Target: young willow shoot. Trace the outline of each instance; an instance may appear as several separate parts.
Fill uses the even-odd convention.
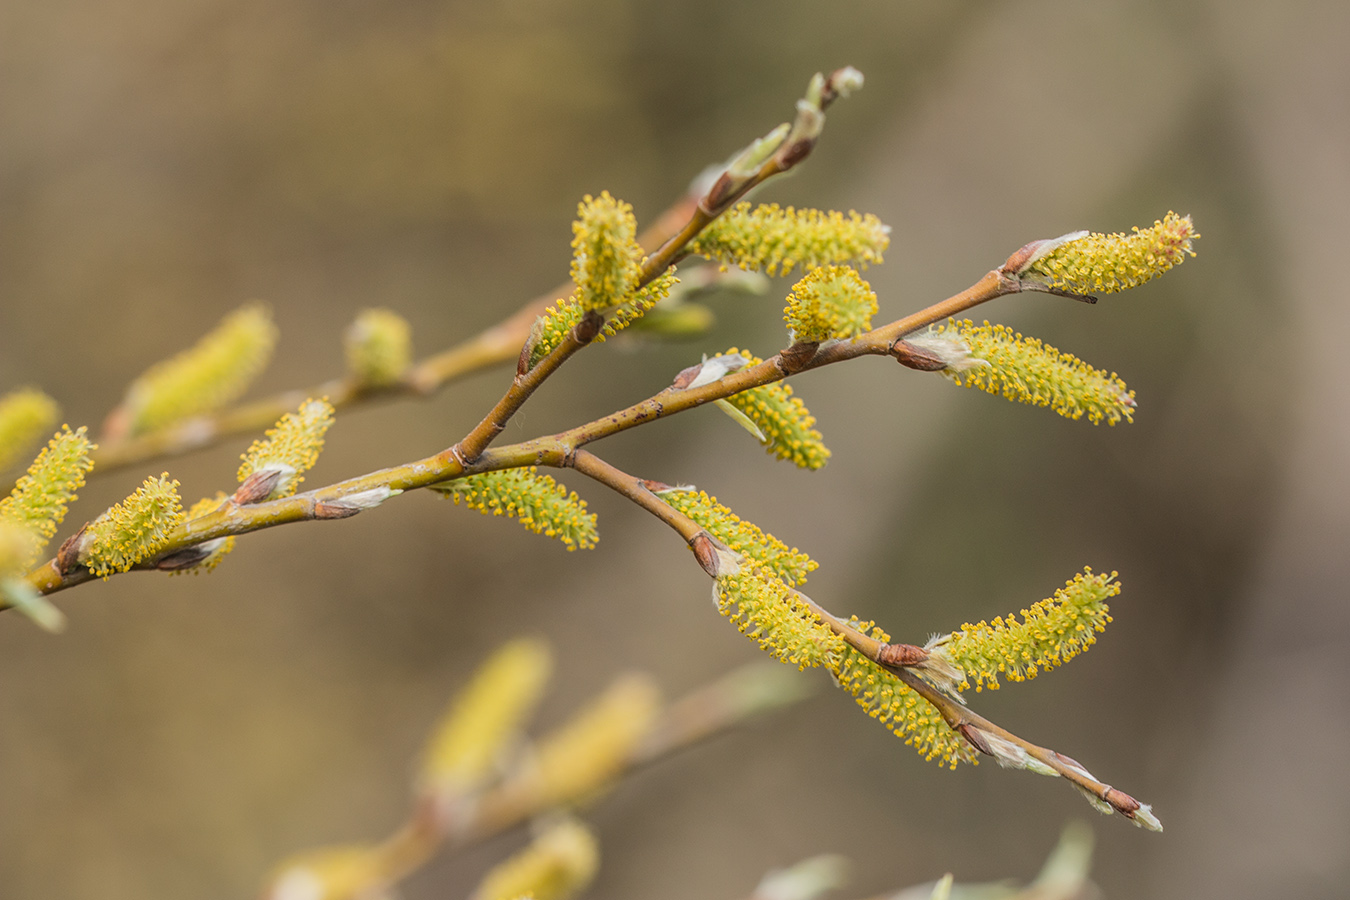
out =
[[[1074,759],[1023,739],[970,710],[960,691],[1028,680],[1085,652],[1110,620],[1106,601],[1120,592],[1115,577],[1084,570],[1053,596],[1021,611],[918,643],[896,643],[874,623],[839,617],[799,590],[817,563],[695,488],[671,486],[620,470],[594,453],[592,443],[711,402],[721,405],[774,455],[807,470],[819,470],[830,456],[809,412],[783,380],[867,356],[891,357],[907,367],[1095,424],[1132,422],[1137,402],[1120,378],[1004,326],[956,318],[977,305],[1028,291],[1083,300],[1144,284],[1194,255],[1192,221],[1172,214],[1130,234],[1075,233],[1027,243],[971,286],[925,308],[875,327],[879,299],[857,270],[882,261],[890,230],[874,216],[743,203],[745,195],[802,164],[820,138],[832,103],[863,86],[861,73],[849,68],[812,78],[793,119],[754,141],[641,233],[632,207],[606,192],[582,199],[573,228],[569,285],[544,295],[487,332],[421,363],[411,363],[407,324],[391,311],[364,312],[346,336],[349,376],[331,385],[341,406],[402,391],[419,396],[452,377],[511,358],[516,372],[499,400],[460,440],[428,456],[297,494],[303,473],[314,465],[335,412],[328,400],[308,400],[251,446],[238,473],[240,487],[181,511],[174,481],[157,477],[66,541],[54,557],[32,568],[89,470],[92,449],[82,430],[60,432],[0,506],[0,604],[52,621],[49,594],[133,568],[208,572],[232,548],[234,537],[290,523],[346,518],[426,487],[484,513],[506,516],[575,550],[596,546],[596,520],[583,501],[538,468],[570,468],[626,498],[678,533],[712,581],[717,609],[772,657],[800,668],[823,668],[863,708],[925,757],[953,767],[988,755],[1002,766],[1065,779],[1099,809],[1160,831],[1149,806],[1097,779]],[[526,641],[505,647],[452,710],[427,750],[416,791],[424,813],[388,843],[329,850],[282,870],[276,882],[319,892],[268,896],[338,896],[336,884],[383,890],[434,844],[528,811],[572,802],[605,786],[649,748],[662,704],[648,679],[624,678],[577,719],[529,750],[530,764],[500,783],[493,780],[538,696],[549,665],[539,646]],[[735,348],[694,363],[657,394],[559,433],[493,446],[520,409],[574,355],[634,324],[669,298],[688,257],[775,274],[802,271],[786,300],[787,347],[764,360]],[[224,431],[228,421],[256,421],[256,412],[224,409],[267,360],[276,332],[262,307],[249,305],[192,348],[141,376],[108,421],[124,461],[184,450],[184,443],[154,439],[193,417]],[[0,451],[11,453],[52,420],[50,405],[22,392],[0,406]],[[538,876],[529,889],[561,898],[594,864],[581,839],[570,840],[571,875]],[[484,899],[517,890],[483,887]]]

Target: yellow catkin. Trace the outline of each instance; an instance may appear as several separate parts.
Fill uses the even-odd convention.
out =
[[[705,492],[676,488],[659,493],[661,498],[674,508],[689,517],[732,550],[760,563],[773,575],[791,586],[804,583],[809,573],[819,566],[805,553],[795,548],[789,549],[781,540],[763,531],[755,524],[742,519]]]
[[[1032,679],[1041,671],[1056,667],[1088,649],[1111,620],[1106,600],[1121,591],[1114,572],[1105,575],[1086,569],[1072,579],[1051,598],[1043,600],[1022,611],[1023,620],[1019,622],[1015,615],[995,618],[992,623],[964,624],[961,629],[939,640],[933,649],[965,672],[964,690],[973,682],[977,692],[986,687],[998,689],[1000,674],[1015,682]]]
[[[637,225],[630,205],[614,198],[606,191],[596,198],[587,195],[578,206],[578,218],[573,224],[571,276],[577,288],[577,300],[583,309],[602,309],[622,303],[637,285],[644,255],[636,240]]]
[[[310,469],[316,463],[324,445],[325,434],[333,423],[334,408],[325,399],[317,400],[310,399],[301,405],[297,412],[285,414],[263,438],[255,441],[242,456],[243,461],[238,472],[238,480],[242,483],[253,474],[276,470],[283,473],[268,498],[273,499],[293,494],[298,484],[303,481],[302,473]]]
[[[1095,425],[1104,422],[1112,426],[1123,420],[1131,423],[1136,407],[1134,395],[1117,375],[1096,369],[1074,356],[1001,325],[992,325],[987,321],[978,327],[969,320],[950,321],[946,324],[906,339],[927,346],[938,346],[945,342],[960,349],[960,358],[941,372],[951,381],[1019,402],[1053,409],[1058,414],[1075,420],[1085,416]]]
[[[9,496],[0,501],[0,521],[22,528],[36,536],[27,564],[31,565],[53,535],[93,465],[90,453],[96,447],[86,438],[86,430],[83,426],[73,432],[64,425],[20,478]]]
[[[55,425],[59,410],[55,401],[39,390],[24,387],[0,397],[0,471],[5,470],[21,460],[34,444]]]
[[[252,304],[231,313],[212,331],[191,348],[149,369],[132,384],[123,405],[131,434],[147,432],[217,409],[239,397],[268,362],[278,335],[269,313],[262,305]]]
[[[173,531],[184,519],[177,481],[170,481],[165,473],[160,476],[148,478],[140,488],[87,526],[81,561],[97,576],[106,577],[114,573],[127,571],[134,565],[152,556],[164,547]]]
[[[377,308],[363,310],[346,330],[344,337],[344,346],[348,370],[361,385],[369,387],[384,387],[397,383],[411,363],[411,329],[406,319],[391,310]]]
[[[639,320],[660,301],[668,297],[671,290],[679,281],[671,268],[644,287],[627,295],[614,308],[607,310],[604,324],[593,340],[600,344]],[[564,341],[573,327],[579,323],[587,309],[577,293],[545,309],[544,314],[536,321],[531,340],[530,367],[535,364]]]
[[[949,727],[939,711],[895,676],[847,645],[843,645],[843,649],[830,657],[829,666],[840,686],[851,693],[859,705],[928,760],[940,760],[942,764],[954,768],[961,762],[977,763],[977,754],[965,739]],[[862,623],[863,631],[869,623]]]
[[[830,655],[842,652],[845,644],[785,583],[757,563],[746,560],[738,574],[718,577],[715,595],[719,611],[735,624],[739,630],[776,659],[803,669],[825,665]]]
[[[830,266],[813,269],[795,284],[787,298],[784,319],[794,342],[817,342],[833,339],[850,338],[871,329],[871,318],[878,310],[876,295],[852,267]]]
[[[485,514],[502,515],[515,518],[530,531],[560,540],[568,550],[594,548],[598,540],[595,515],[586,511],[587,503],[548,475],[538,473],[536,467],[529,467],[477,474],[430,486],[434,490]]]
[[[765,447],[770,454],[789,461],[801,468],[814,470],[823,467],[831,454],[824,445],[822,435],[813,428],[815,421],[799,398],[793,396],[792,388],[781,381],[743,391],[727,398],[728,402],[739,410],[755,424],[766,438]],[[749,359],[749,366],[758,365],[762,360],[734,347],[721,356],[739,354]]]
[[[630,674],[619,679],[574,718],[540,741],[535,749],[530,791],[544,806],[574,803],[608,785],[624,768],[640,742],[647,735],[660,709],[660,694],[650,677],[642,674]]]
[[[263,894],[263,900],[359,900],[384,897],[389,883],[389,863],[381,846],[355,844],[325,847],[305,852],[284,861],[275,869]]]
[[[472,895],[472,900],[515,900],[526,895],[538,900],[568,900],[589,885],[594,878],[599,866],[598,842],[591,831],[575,820],[565,819],[555,823],[533,840],[528,847],[494,867],[484,878]]]
[[[1191,242],[1199,237],[1189,216],[1180,216],[1171,211],[1149,228],[1141,229],[1136,226],[1130,234],[1117,233],[1109,234],[1094,233],[1066,243],[1031,264],[1026,273],[1037,277],[1050,287],[1084,295],[1122,291],[1142,284],[1178,265],[1188,256],[1195,256]]]
[[[480,668],[469,685],[460,692],[428,741],[424,754],[419,781],[423,792],[440,797],[462,797],[471,794],[489,779],[501,757],[519,737],[524,724],[535,709],[549,678],[552,666],[550,650],[542,640],[518,639],[504,644]]]
[[[787,275],[795,266],[806,270],[814,267],[850,263],[862,266],[880,262],[889,242],[889,228],[872,215],[808,209],[781,208],[776,204],[761,205],[752,209],[748,202],[743,202],[719,217],[689,244],[690,252],[742,269]]]

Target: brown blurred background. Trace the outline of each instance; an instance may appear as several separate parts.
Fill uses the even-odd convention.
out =
[[[833,609],[876,617],[908,641],[1028,605],[1086,564],[1122,572],[1114,625],[1089,655],[1030,684],[972,697],[975,708],[1153,804],[1168,830],[1157,836],[1096,815],[1062,784],[986,765],[950,774],[924,762],[835,691],[640,773],[593,810],[605,860],[592,897],[667,900],[743,897],[765,870],[825,850],[854,859],[853,897],[957,872],[959,881],[1033,875],[1066,819],[1087,817],[1098,833],[1096,877],[1109,897],[1344,897],[1350,880],[1350,794],[1340,760],[1350,742],[1350,499],[1344,248],[1350,236],[1350,7],[1341,2],[691,2],[289,2],[13,0],[0,5],[0,391],[33,382],[59,398],[71,424],[97,424],[130,379],[253,297],[269,302],[283,331],[280,352],[254,393],[313,383],[341,371],[340,332],[360,308],[386,304],[410,318],[422,354],[470,335],[566,277],[570,220],[580,195],[608,188],[650,219],[701,169],[787,118],[810,73],[851,63],[867,73],[867,89],[834,109],[817,155],[761,199],[874,212],[895,228],[887,265],[868,271],[887,321],[965,286],[1025,241],[1075,229],[1124,230],[1175,209],[1197,218],[1200,256],[1159,282],[1090,307],[1042,296],[1013,297],[979,311],[1124,375],[1141,403],[1132,427],[1092,428],[872,360],[819,372],[797,383],[836,455],[815,475],[772,461],[729,420],[705,409],[611,440],[601,452],[646,477],[696,483],[822,562],[810,591]],[[560,664],[545,722],[555,722],[626,667],[652,670],[672,697],[757,655],[708,605],[706,580],[661,525],[571,475],[600,516],[601,547],[575,555],[514,525],[415,494],[344,523],[294,526],[250,538],[209,578],[133,575],[63,594],[70,630],[54,639],[9,613],[0,628],[0,896],[50,898],[249,897],[278,858],[319,844],[381,837],[402,818],[416,748],[445,701],[501,633],[534,632],[554,640]],[[764,300],[719,302],[717,332],[695,343],[626,353],[610,344],[578,357],[522,414],[506,438],[550,432],[646,396],[705,351],[779,346],[782,283]],[[311,486],[439,450],[475,422],[509,377],[493,370],[435,397],[341,416]],[[70,519],[81,522],[167,466],[190,500],[230,485],[243,438],[196,456],[95,479]],[[427,868],[404,887],[409,900],[465,896],[487,865],[521,841],[517,834]]]

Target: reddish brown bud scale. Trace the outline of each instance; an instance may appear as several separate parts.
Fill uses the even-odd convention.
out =
[[[795,344],[779,353],[779,368],[786,374],[793,374],[802,370],[814,358],[819,347],[819,342],[809,341]]]
[[[954,728],[977,750],[985,755],[994,756],[993,752],[978,729],[968,723],[964,723]]]
[[[1134,813],[1139,810],[1141,804],[1131,796],[1115,788],[1107,788],[1103,799],[1119,812],[1132,818]]]
[[[891,348],[890,354],[896,358],[899,363],[912,369],[925,372],[940,371],[947,368],[947,363],[938,356],[903,340],[897,340]]]
[[[61,544],[56,555],[55,560],[57,569],[63,576],[73,571],[78,564],[80,549],[88,524],[87,522],[73,535]]]
[[[689,544],[697,560],[706,573],[715,579],[719,574],[719,557],[713,541],[706,532],[701,531],[690,540]]]
[[[892,644],[888,643],[882,645],[878,652],[876,661],[883,666],[894,667],[907,667],[917,665],[928,660],[930,656],[929,652],[918,646],[906,644]]]
[[[266,499],[272,492],[283,473],[276,469],[265,469],[262,471],[253,473],[244,480],[231,498],[237,504],[241,506],[257,503]]]

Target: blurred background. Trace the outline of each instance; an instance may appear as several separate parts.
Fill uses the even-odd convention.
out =
[[[1134,425],[1099,429],[869,359],[797,380],[835,456],[820,473],[774,461],[726,417],[703,409],[621,436],[596,449],[644,477],[697,484],[822,563],[807,589],[831,609],[875,617],[905,641],[1030,605],[1086,565],[1122,573],[1114,624],[1088,655],[1033,682],[971,697],[974,708],[1023,736],[1077,757],[1103,779],[1153,804],[1168,831],[1158,836],[1094,814],[1066,785],[985,765],[948,772],[924,761],[834,691],[638,773],[591,811],[605,858],[594,898],[744,897],[765,870],[828,850],[855,861],[849,896],[867,896],[953,871],[961,881],[1033,876],[1066,820],[1088,819],[1098,834],[1095,876],[1108,897],[1344,897],[1350,872],[1350,794],[1340,760],[1350,742],[1350,490],[1345,247],[1350,236],[1350,5],[1334,2],[687,2],[568,2],[13,0],[0,5],[0,391],[35,383],[60,400],[69,423],[97,425],[132,378],[252,298],[270,304],[283,334],[255,396],[340,374],[342,330],[362,307],[387,305],[411,319],[420,355],[450,347],[566,278],[571,219],[580,195],[608,189],[649,221],[700,171],[789,116],[811,73],[852,63],[867,74],[866,90],[832,109],[822,144],[794,178],[773,184],[759,200],[874,212],[895,229],[886,265],[868,270],[887,322],[966,286],[1026,241],[1075,229],[1126,230],[1175,210],[1196,217],[1199,256],[1158,282],[1091,307],[1041,295],[1012,297],[976,311],[1122,374],[1140,400]],[[555,723],[624,669],[648,669],[674,697],[758,655],[710,606],[707,581],[672,533],[574,474],[564,478],[600,514],[601,546],[584,554],[429,496],[413,495],[346,522],[295,526],[249,537],[211,577],[128,576],[61,595],[71,627],[55,639],[10,613],[0,628],[0,896],[49,898],[250,897],[279,858],[319,844],[380,838],[404,817],[412,760],[443,705],[502,634],[546,635],[560,660],[543,724]],[[546,434],[650,395],[701,354],[746,345],[765,356],[781,345],[781,279],[767,298],[718,301],[716,331],[687,345],[597,348],[574,360],[519,416],[506,439]],[[502,392],[510,373],[494,369],[430,398],[341,415],[310,487],[431,453],[458,438]],[[94,478],[61,535],[167,467],[189,500],[231,486],[244,437],[203,453]],[[522,842],[518,833],[430,865],[403,887],[408,900],[465,896],[489,864]]]

